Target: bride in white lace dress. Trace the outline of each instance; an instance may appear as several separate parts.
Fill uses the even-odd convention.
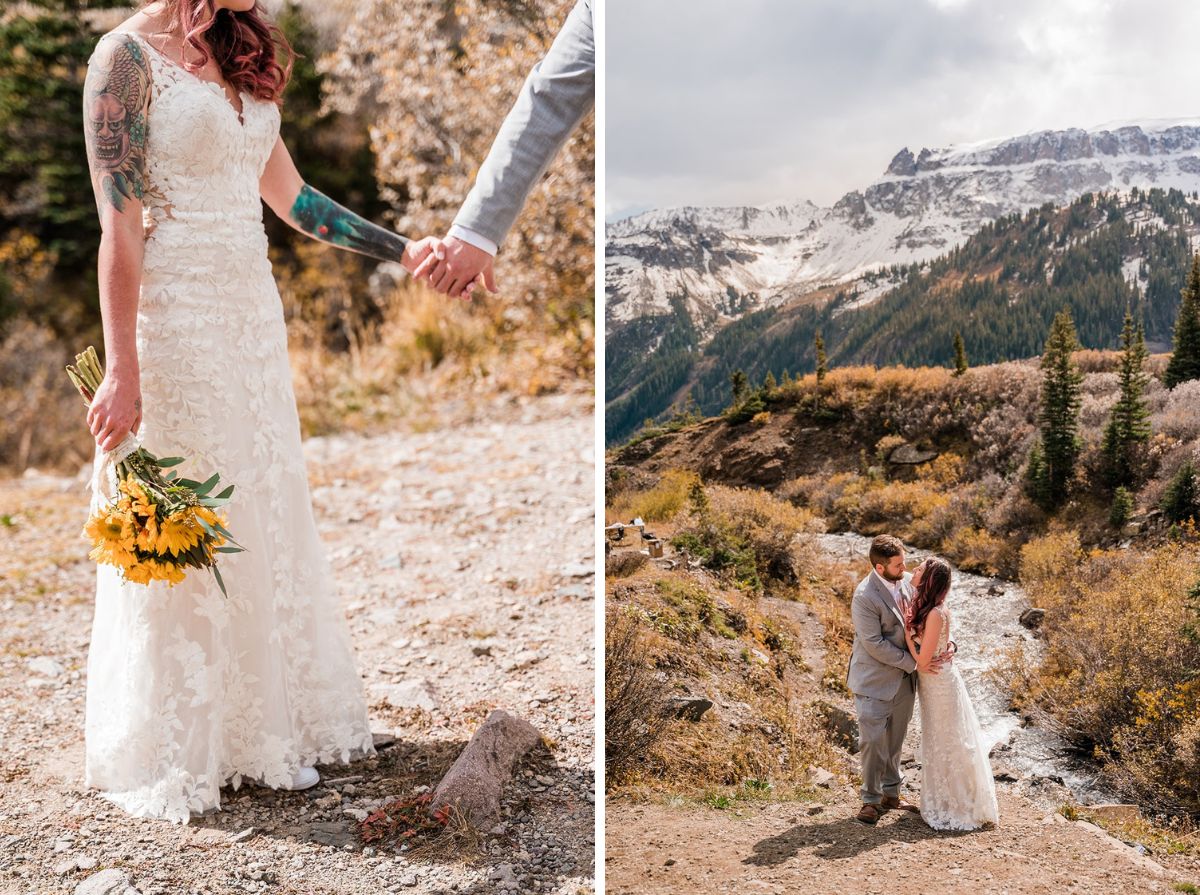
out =
[[[951,568],[944,560],[932,556],[914,570],[910,584],[915,588],[905,630],[908,646],[917,663],[921,732],[919,759],[922,771],[920,814],[928,825],[937,830],[973,830],[987,823],[998,823],[999,816],[994,781],[985,741],[965,684],[954,662],[942,666],[936,674],[929,671],[933,658],[948,649],[951,618],[945,600],[950,590]]]
[[[95,610],[87,667],[85,784],[134,815],[187,823],[192,815],[220,807],[220,786],[251,780],[275,788],[300,789],[318,782],[314,764],[351,761],[375,752],[360,678],[329,563],[315,528],[288,358],[284,316],[268,258],[260,198],[290,225],[317,240],[413,268],[432,249],[433,240],[413,242],[363,220],[304,183],[281,140],[279,99],[290,69],[291,49],[252,0],[158,0],[99,38],[87,68],[84,116],[88,156],[103,232],[98,258],[107,374],[87,415],[100,459],[132,430],[155,456],[185,456],[180,474],[202,480],[217,471],[236,491],[227,507],[230,529],[247,551],[221,558],[228,599],[209,574],[194,570],[177,586],[123,582],[114,566],[98,565]]]

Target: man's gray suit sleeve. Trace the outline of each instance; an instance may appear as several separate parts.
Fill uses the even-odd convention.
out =
[[[595,47],[591,0],[578,0],[545,56],[533,67],[478,173],[476,181],[454,222],[500,244],[514,223],[532,189],[574,129],[592,107],[595,99]]]
[[[913,672],[916,668],[915,658],[906,650],[898,647],[883,637],[878,616],[872,609],[865,595],[858,594],[852,599],[851,610],[853,626],[867,653],[881,663],[897,667],[907,672]]]

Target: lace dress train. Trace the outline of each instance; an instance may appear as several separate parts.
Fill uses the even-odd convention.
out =
[[[919,673],[918,690],[921,731],[919,754],[922,772],[920,803],[921,816],[930,827],[939,830],[973,830],[988,822],[997,823],[999,819],[994,780],[982,732],[964,681],[955,664],[952,662],[937,673]],[[942,606],[945,620],[940,634],[938,652],[947,648],[950,615]]]
[[[143,203],[146,238],[136,332],[144,413],[138,437],[151,453],[186,457],[179,474],[202,480],[215,471],[236,490],[227,508],[230,530],[247,551],[220,558],[228,599],[207,571],[192,570],[178,586],[125,584],[112,566],[97,566],[95,611],[87,663],[85,784],[134,815],[187,823],[192,815],[220,807],[219,787],[249,779],[281,788],[302,765],[348,761],[374,753],[363,690],[329,562],[315,527],[291,379],[281,302],[268,259],[258,182],[279,131],[279,107],[244,94],[241,117],[219,85],[205,81],[167,58],[138,35],[111,31],[100,39],[122,41],[147,59],[152,77],[148,120],[147,183]]]

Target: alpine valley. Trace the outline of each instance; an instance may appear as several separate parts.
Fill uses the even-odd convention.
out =
[[[1084,347],[1116,348],[1127,306],[1144,320],[1151,350],[1167,350],[1200,218],[1200,118],[1039,132],[1013,138],[935,150],[899,151],[878,181],[824,209],[808,201],[759,207],[683,208],[650,212],[609,224],[606,243],[606,430],[609,443],[622,442],[647,419],[665,417],[693,403],[706,414],[729,404],[731,372],[741,369],[754,382],[815,369],[814,336],[821,333],[831,365],[872,364],[940,365],[953,363],[955,334],[960,334],[972,365],[1037,356],[1055,312],[1068,306]]]

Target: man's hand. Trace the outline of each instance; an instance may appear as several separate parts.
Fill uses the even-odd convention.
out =
[[[952,662],[954,654],[957,652],[957,646],[950,640],[946,650],[936,655],[930,663],[930,671],[934,673],[939,673],[943,666]]]
[[[487,252],[455,237],[446,237],[421,263],[413,272],[414,278],[426,280],[438,293],[458,297],[469,298],[475,282],[480,276],[488,290],[494,294],[498,291],[494,277],[494,257]]]

